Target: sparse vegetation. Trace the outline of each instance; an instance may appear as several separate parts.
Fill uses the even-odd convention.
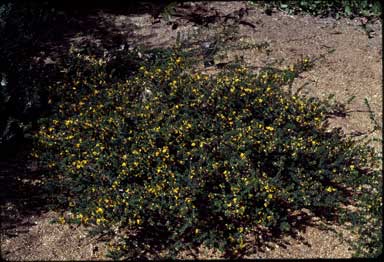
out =
[[[337,18],[342,17],[340,16],[351,17],[361,16],[368,17],[380,17],[382,13],[381,1],[375,0],[366,0],[362,1],[350,0],[339,1],[321,0],[290,0],[286,1],[259,1],[265,5],[266,9],[269,10],[273,7],[276,7],[283,11],[287,12],[291,14],[296,14],[300,12],[304,12],[308,13],[312,15],[329,16]],[[254,2],[258,3],[257,1]]]

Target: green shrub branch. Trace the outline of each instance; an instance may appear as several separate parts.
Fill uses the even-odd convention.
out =
[[[337,129],[328,130],[326,119],[333,113],[329,103],[313,97],[295,96],[281,88],[293,80],[299,73],[312,65],[308,58],[281,71],[265,70],[256,75],[243,67],[224,71],[214,77],[185,70],[190,68],[187,55],[177,49],[161,54],[162,58],[142,64],[136,73],[123,80],[116,78],[106,70],[107,62],[92,56],[74,56],[73,66],[69,71],[68,81],[51,89],[55,115],[41,122],[41,128],[36,137],[37,150],[33,153],[48,170],[47,185],[56,195],[61,206],[71,211],[72,215],[59,218],[60,223],[73,222],[98,225],[103,228],[118,228],[119,241],[110,246],[112,257],[137,256],[134,250],[147,248],[146,243],[162,242],[174,254],[183,247],[203,244],[237,255],[247,248],[246,237],[253,233],[257,235],[260,227],[273,228],[281,232],[289,231],[292,226],[292,212],[305,208],[322,217],[329,219],[339,216],[342,205],[351,204],[356,188],[370,183],[369,179],[380,174],[375,169],[375,152],[371,147],[357,144]]]

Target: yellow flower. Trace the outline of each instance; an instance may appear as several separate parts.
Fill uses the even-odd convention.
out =
[[[63,216],[62,215],[59,219],[59,223],[62,224],[66,223],[65,222],[65,220]]]
[[[96,209],[96,213],[99,214],[103,214],[103,209],[99,207],[99,208]]]
[[[239,247],[241,249],[242,249],[246,246],[245,245],[242,238],[240,238]]]
[[[134,150],[131,152],[135,155],[138,155],[140,153],[136,150]]]
[[[65,120],[65,122],[64,122],[66,126],[68,126],[72,124],[74,122],[71,120]]]
[[[126,167],[126,162],[124,162],[120,165],[123,167]]]
[[[329,185],[326,189],[327,192],[332,192],[336,191],[336,189],[330,186]]]
[[[162,153],[166,153],[168,150],[168,146],[164,146],[162,150]]]
[[[241,159],[244,159],[246,157],[244,153],[241,153],[240,156]]]

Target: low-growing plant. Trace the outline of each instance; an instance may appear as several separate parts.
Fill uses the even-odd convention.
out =
[[[304,12],[314,15],[327,16],[332,16],[338,18],[342,16],[349,17],[361,16],[368,17],[379,17],[382,13],[382,9],[381,2],[377,0],[365,0],[361,1],[351,0],[338,1],[322,0],[293,0],[283,1],[260,1],[269,9],[272,7],[276,7],[291,14],[293,13]]]
[[[188,55],[177,49],[170,49],[146,59],[137,72],[122,81],[106,71],[107,62],[92,56],[75,56],[71,76],[67,81],[51,89],[55,115],[41,122],[41,128],[36,137],[36,148],[34,155],[47,170],[47,185],[60,205],[70,211],[71,215],[60,217],[59,222],[72,222],[97,225],[100,230],[113,231],[119,237],[111,246],[110,255],[115,258],[131,256],[137,257],[155,245],[167,248],[171,256],[182,249],[202,244],[225,251],[229,255],[237,255],[247,248],[246,237],[259,232],[260,227],[271,228],[280,232],[289,231],[292,226],[292,212],[306,208],[322,217],[330,219],[336,217],[342,205],[349,205],[356,188],[367,184],[371,178],[380,176],[376,170],[375,153],[371,147],[357,144],[338,129],[328,130],[326,119],[333,113],[328,102],[317,98],[292,95],[282,87],[293,80],[298,74],[313,64],[307,58],[281,71],[267,69],[255,74],[242,67],[224,71],[214,76],[195,73],[188,63]]]

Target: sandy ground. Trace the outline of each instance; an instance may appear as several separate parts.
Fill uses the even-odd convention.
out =
[[[228,42],[232,49],[228,48],[222,57],[215,57],[215,63],[232,60],[235,55],[242,56],[247,66],[255,69],[269,64],[281,67],[292,63],[304,56],[312,57],[327,54],[313,69],[303,74],[301,79],[295,82],[294,88],[308,82],[307,90],[309,94],[322,97],[334,93],[338,101],[345,102],[352,96],[357,96],[349,107],[356,111],[367,111],[363,100],[367,97],[381,127],[382,111],[382,23],[378,21],[371,25],[375,33],[370,38],[361,26],[361,19],[350,20],[346,19],[335,20],[330,18],[319,18],[302,15],[292,16],[276,11],[270,16],[246,2],[209,2],[202,11],[207,16],[217,11],[223,18],[206,26],[196,24],[186,15],[167,18],[163,17],[155,18],[148,14],[127,14],[102,10],[86,18],[96,23],[95,31],[80,31],[68,36],[68,41],[80,45],[84,39],[91,39],[102,44],[105,39],[95,36],[94,32],[98,30],[110,30],[128,45],[141,44],[154,47],[164,47],[175,43],[178,32],[185,38],[197,32],[202,37],[209,37],[223,25],[224,17],[244,8],[248,11],[239,21],[244,21],[237,26],[237,38]],[[14,198],[8,198],[2,204],[1,256],[8,260],[91,260],[104,259],[105,242],[86,236],[87,228],[65,225],[49,224],[56,213],[43,210],[32,215],[23,213],[23,205],[16,205]],[[296,238],[288,236],[268,244],[261,250],[244,257],[248,258],[351,258],[352,251],[349,245],[330,230],[322,230],[318,221],[298,233]],[[373,128],[367,112],[353,112],[345,118],[334,118],[331,125],[342,127],[347,134],[355,131],[366,132]],[[221,255],[203,248],[193,255],[181,254],[181,258],[217,258]],[[333,226],[337,232],[342,233],[349,241],[357,237],[347,232],[342,226]],[[239,50],[243,43],[264,45],[264,48]],[[25,214],[19,219],[7,221],[10,217],[18,216],[19,212]],[[16,197],[17,201],[29,201],[28,196]],[[199,4],[192,4],[189,9],[197,9]],[[179,14],[186,12],[187,8],[179,8]],[[380,132],[375,132],[371,137],[380,137]],[[212,67],[204,70],[216,70]],[[228,19],[228,24],[235,19]],[[47,56],[55,54],[47,52]]]

